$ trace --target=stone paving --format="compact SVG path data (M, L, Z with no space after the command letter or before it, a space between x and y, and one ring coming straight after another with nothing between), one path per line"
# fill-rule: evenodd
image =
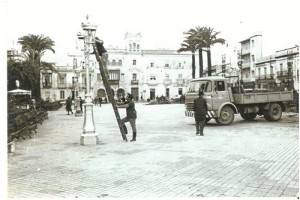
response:
M219 126L212 122L205 127L205 137L195 136L194 120L184 116L184 104L156 105L148 105L137 103L136 107L138 115L137 124L137 141L125 143L122 139L110 104L105 104L100 107L94 107L94 118L96 130L100 138L100 144L96 146L94 138L90 139L90 144L82 146L80 140L84 118L67 115L63 108L57 111L49 111L49 119L40 126L32 139L18 141L16 145L16 152L8 154L7 168L8 172L8 198L37 198L60 197L76 198L123 197L245 197L297 197L299 189L299 128L298 115L290 116L284 115L280 122L268 122L258 117L254 122L246 122L237 116L233 124L229 126ZM131 139L131 127L127 125L129 132L127 139ZM125 109L119 109L121 117L125 115Z

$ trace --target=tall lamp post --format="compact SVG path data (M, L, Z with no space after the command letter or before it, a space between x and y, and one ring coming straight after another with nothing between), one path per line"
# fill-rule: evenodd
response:
M95 130L93 112L93 106L91 98L90 89L90 84L89 67L90 63L89 60L89 56L91 48L91 46L95 39L95 34L97 27L96 25L92 25L88 20L89 17L87 15L86 19L87 19L86 23L82 23L81 25L83 29L85 32L84 34L78 33L78 35L77 33L78 39L83 39L84 41L84 56L85 60L86 76L86 91L84 108L85 112L84 113L84 119L83 132L80 137L80 144L83 145L85 144L85 139L88 137L95 137L96 139L96 144L99 144L99 137Z

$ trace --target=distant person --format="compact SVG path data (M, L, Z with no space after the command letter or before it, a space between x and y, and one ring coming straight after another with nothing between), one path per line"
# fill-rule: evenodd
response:
M71 105L72 107L72 101L70 97L68 97L66 101L66 110L68 113L67 114L68 116L70 111L73 115L72 109Z
M81 97L79 97L80 105L80 109L82 114L83 112L82 107L83 103L83 99L82 101Z
M205 98L204 100L204 93L201 91L199 91L199 96L196 100L195 98L193 106L194 111L194 115L196 124L196 135L204 136L204 134L203 132L206 121L206 116L208 108L207 107L207 102Z
M98 100L100 106L101 108L102 102L102 98L100 96Z
M121 108L126 108L126 117L121 120L121 122L124 128L125 132L126 135L127 133L127 129L125 123L128 122L130 123L133 133L133 138L129 141L132 142L136 141L137 132L136 127L136 122L137 114L135 108L135 104L133 99L133 95L132 95L128 93L127 98L126 96L126 101L123 105L119 105L116 107Z

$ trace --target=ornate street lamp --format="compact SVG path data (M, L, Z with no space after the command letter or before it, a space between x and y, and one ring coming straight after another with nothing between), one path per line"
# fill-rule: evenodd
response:
M80 137L80 145L84 145L85 138L90 137L95 137L96 139L96 144L99 144L99 139L98 135L95 130L94 120L93 115L93 106L91 98L90 90L90 86L89 65L90 65L89 58L89 54L91 53L92 45L95 39L95 34L97 27L96 25L92 25L88 20L89 18L87 15L86 19L86 23L82 23L81 25L83 29L86 32L83 34L79 33L77 34L78 38L79 39L83 39L84 41L84 56L85 60L86 76L86 91L84 108L85 112L84 113L84 119L83 132Z

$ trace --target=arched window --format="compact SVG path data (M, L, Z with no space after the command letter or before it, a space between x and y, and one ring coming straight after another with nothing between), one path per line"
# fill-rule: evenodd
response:
M112 66L116 66L116 60L113 59L112 62Z
M122 66L122 60L120 58L118 61L118 66Z

